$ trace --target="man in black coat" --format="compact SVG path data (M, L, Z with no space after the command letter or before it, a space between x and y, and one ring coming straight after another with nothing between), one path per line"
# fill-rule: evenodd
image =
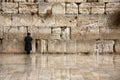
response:
M30 52L32 49L32 44L31 46L32 38L30 35L32 34L28 33L27 34L27 35L24 40L25 42L25 52L26 50L27 54L30 54Z

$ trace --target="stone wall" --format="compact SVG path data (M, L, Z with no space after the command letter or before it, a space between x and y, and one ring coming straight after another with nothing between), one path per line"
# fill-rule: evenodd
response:
M111 14L114 14L115 11L119 11L120 5L120 1L118 0L0 0L0 52L12 52L16 53L20 52L24 52L24 38L27 32L29 32L32 34L33 40L32 44L33 48L32 52L37 52L46 53L44 52L53 53L91 53L99 51L100 53L107 52L112 53L110 52L115 52L119 53L120 52L119 47L120 49L120 29L113 26L109 26L108 24L109 24L108 20Z

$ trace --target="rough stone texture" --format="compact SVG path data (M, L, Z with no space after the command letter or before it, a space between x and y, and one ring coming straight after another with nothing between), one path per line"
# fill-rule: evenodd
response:
M4 53L8 52L9 53L13 52L17 53L20 52L24 52L24 43L23 45L24 41L20 41L19 39L19 41L16 39L7 39L9 40L4 40L3 43L3 47L2 52L6 52ZM8 45L9 45L9 46L8 47Z
M1 45L2 45L1 49L6 46L11 49L6 48L2 51L7 52L24 52L23 48L21 47L24 45L23 41L25 36L27 32L30 32L32 37L33 37L33 43L32 41L33 50L32 52L53 52L58 52L63 53L61 52L72 53L81 52L90 53L94 52L95 47L92 47L97 44L97 40L100 40L100 45L104 46L102 43L106 44L105 45L105 46L109 46L110 44L110 50L105 47L99 47L103 52L115 52L114 48L118 45L117 44L113 45L111 44L113 40L114 42L119 41L120 37L119 29L117 28L108 28L111 27L115 27L113 26L108 26L110 14L116 12L114 11L119 10L120 2L117 0L88 0L37 0L1 0L0 7L0 37ZM14 46L14 44L19 43L20 40L20 44ZM10 44L6 42L10 40ZM78 49L82 46L84 46L80 49ZM11 47L12 45L14 48L12 48ZM86 50L86 46L88 47ZM16 50L14 49L15 47L16 47ZM111 40L110 42L108 41Z
M52 14L65 14L65 3L55 3L57 4L53 4L52 7Z
M47 12L52 10L52 7L53 3L40 2L39 5L39 13L43 14L47 13Z
M36 4L31 4L27 3L29 4L25 3L27 4L20 3L19 6L19 13L37 13L38 9L38 5Z
M56 25L54 26L66 26L70 27L78 25L77 24L77 17L76 16L66 15L68 16L62 15L57 15L55 18L56 22L55 20L56 24L55 22Z
M92 9L91 13L96 14L104 14L105 12L105 3L99 3L95 2L97 3L92 3Z
M108 14L113 13L118 10L119 10L120 6L120 3L116 2L117 3L114 2L112 3L110 3L106 4L106 13Z
M119 0L98 0L101 2L119 2Z
M86 2L88 0L64 0L67 2Z
M78 5L75 3L66 3L66 14L78 14Z
M2 3L2 11L5 13L18 13L18 3L8 3L4 2L6 3Z
M1 21L0 22L0 26L11 26L11 15L7 14L1 14L0 17Z
M32 16L29 14L21 15L23 14L15 14L13 15L12 16L12 25L15 26L32 26L33 20L32 21Z
M91 3L81 3L79 6L79 13L84 14L90 14L91 12Z

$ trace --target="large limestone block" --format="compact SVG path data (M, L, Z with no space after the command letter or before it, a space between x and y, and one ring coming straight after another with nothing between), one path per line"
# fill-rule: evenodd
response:
M99 2L119 2L119 0L99 0Z
M24 3L19 3L19 13L37 13L38 9L38 4L29 3L23 4Z
M114 13L114 12L119 10L120 6L120 3L116 2L112 2L114 3L107 3L106 6L106 13L109 14Z
M3 48L2 52L15 53L24 52L24 41L23 40L11 39L7 39L9 40L4 40L3 43Z
M29 14L15 14L13 15L12 16L12 25L15 26L32 26L33 20L32 21L32 16Z
M67 40L66 43L66 53L76 53L76 44L77 46L76 40Z
M93 26L97 26L101 23L98 23L102 20L101 19L100 17L102 16L96 15L79 15L78 18L78 22L77 22L79 27L80 27L84 26L82 27Z
M1 25L0 27L0 38L2 39L4 35L4 29Z
M65 0L65 2L86 2L88 0Z
M24 39L27 34L27 27L23 26L19 26L21 27L18 27L18 39L20 40L24 40Z
M48 12L46 11L51 11L52 9L52 5L55 3L51 3L41 2L39 4L39 14L44 14Z
M92 3L92 9L91 13L96 14L104 14L105 10L105 3L99 3L95 2L97 3Z
M18 13L18 3L10 3L12 2L8 3L4 2L2 4L2 9L4 13Z
M2 11L2 3L0 3L0 14Z
M87 2L98 2L98 0L87 0Z
M99 37L99 26L90 26L86 27L76 27L71 29L71 38L74 39L98 39Z
M115 48L115 52L118 53L120 53L120 41L118 39L115 43L115 47L113 48Z
M45 0L48 2L65 2L65 0Z
M66 50L65 46L66 48L66 46L64 42L65 41L57 40L49 40L48 43L48 52L58 53L56 52L60 53L58 52L65 52Z
M47 51L48 41L45 39L38 40L40 39L36 40L36 50L37 52L46 53Z
M56 15L55 19L56 21L55 26L62 26L60 27L64 26L63 27L65 26L72 27L77 25L77 16L68 15L64 16L66 15Z
M1 22L0 20L0 26L11 26L11 15L7 14L0 14L0 18Z
M34 39L49 39L51 34L51 28L47 27L49 28L45 27L40 27L32 26L30 27L29 25L28 29L28 33L29 31L31 33L31 37L32 35Z
M53 4L52 7L52 14L65 14L65 3L55 3L57 4Z
M39 15L41 16L35 15L33 17L33 26L49 27L54 26L55 26L55 16L51 15L47 15L47 14L43 16Z
M64 13L69 14L78 14L78 5L75 3L66 3L66 12Z
M25 0L14 0L14 2L22 2L23 3L27 1Z
M51 33L51 39L61 39L61 28L52 28Z
M19 39L19 35L18 31L19 33L18 27L10 27L8 32L7 35L8 33L7 38L10 39Z
M77 40L76 44L78 44L76 46L77 52L90 53L94 52L95 44L95 40Z
M112 29L108 28L102 27L100 29L100 38L103 39L120 39L120 32L119 31L120 29L116 28L110 28Z
M14 26L13 27L9 27L4 29L8 29L6 34L4 34L4 36L3 37L6 37L7 39L18 39L18 40L24 40L25 37L27 35L27 28L26 27L14 27ZM5 33L5 32L4 33Z
M38 46L38 47L40 51L40 52L44 53L48 51L47 45L48 47L47 43L48 44L47 40L39 40L41 41L41 45Z
M99 41L96 41L96 43L95 48L96 46L95 52L103 53L106 52L114 52L114 48L115 44L114 40L103 40Z
M61 28L52 28L51 33L51 39L56 39L69 40L70 38L70 28L63 27Z
M79 13L84 14L90 14L91 12L91 3L81 3L79 6Z
M71 37L70 33L71 35L70 28L63 28L65 27L61 28L61 39L65 40L69 40Z

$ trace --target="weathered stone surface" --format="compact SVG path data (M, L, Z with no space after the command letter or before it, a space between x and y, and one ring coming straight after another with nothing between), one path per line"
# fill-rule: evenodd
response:
M79 27L84 26L82 27L93 26L97 26L101 23L99 23L100 19L99 17L101 16L97 15L96 16L94 15L79 15L78 18L78 22L77 23Z
M18 13L18 3L8 3L4 2L3 4L2 2L2 9L4 13Z
M66 3L66 12L64 13L69 14L78 14L78 5L75 3Z
M48 52L53 52L54 53L61 52L62 51L64 47L63 48L61 43L63 42L59 40L49 40L48 43Z
M56 15L55 19L56 21L55 27L56 26L62 26L60 27L65 26L70 27L78 25L77 24L77 16L65 15L67 16L63 15Z
M76 40L67 40L66 43L66 51L67 53L71 53L76 52L76 43L77 45Z
M18 27L10 27L7 33L7 38L10 39L19 39L19 35L18 31L19 33Z
M98 2L98 0L87 0L87 2Z
M65 3L55 3L57 4L53 4L52 7L52 14L65 14Z
M3 48L2 52L10 53L13 52L13 53L15 52L18 53L16 52L20 53L18 52L24 52L24 41L23 40L21 41L22 40L12 39L7 39L9 40L4 40L3 43Z
M61 39L61 28L52 28L51 33L51 39Z
M91 13L94 14L104 14L105 10L105 3L99 3L95 2L97 3L92 3L92 9Z
M65 0L47 0L47 2L65 2Z
M23 14L25 15L21 14L15 14L13 15L12 16L12 26L32 26L33 20L32 21L32 16L29 14Z
M38 5L36 4L30 3L32 4L28 3L24 4L25 3L19 3L19 13L37 13L38 9Z
M90 14L91 12L91 3L81 3L79 6L79 13L84 14Z
M63 28L65 27L61 28L61 39L65 40L69 40L71 38L70 33L71 35L70 28Z
M108 14L113 13L118 10L119 10L120 6L120 3L116 2L117 3L113 2L115 3L107 3L106 6L106 13Z
M0 37L2 40L4 33L4 29L1 25L0 30Z
M1 22L0 20L0 26L11 26L11 15L7 14L0 14L0 18Z
M33 22L32 22L34 27L35 26L48 27L55 26L55 16L51 15L52 16L46 15L42 16L34 15L33 18Z
M51 34L51 28L43 27L30 26L32 27L28 27L28 32L30 32L32 37L35 39L49 39Z
M114 48L115 42L112 40L105 40L103 41L97 41L96 44L96 50L98 50L98 53L110 52L114 52Z
M14 2L26 2L26 0L14 0Z
M39 5L39 12L40 14L44 14L47 13L47 12L52 10L52 7L53 3L40 2Z
M78 39L76 40L81 39L98 39L99 37L99 26L90 26L86 27L80 27L72 28L71 31L71 38L74 39Z
M106 27L101 27L100 30L100 38L103 39L120 39L120 35L119 30L118 28L113 28L109 29L108 27L104 28Z
M38 27L37 34L35 31L37 38L38 39L49 39L51 34L51 28L44 28Z
M98 0L101 2L119 2L119 0Z
M76 45L76 51L78 52L89 53L90 51L90 53L94 52L95 44L95 40L77 40Z
M65 2L86 2L86 0L65 0Z
M0 3L0 14L2 11L2 3Z
M118 39L115 43L115 47L114 48L116 53L119 53L120 51L120 41Z

